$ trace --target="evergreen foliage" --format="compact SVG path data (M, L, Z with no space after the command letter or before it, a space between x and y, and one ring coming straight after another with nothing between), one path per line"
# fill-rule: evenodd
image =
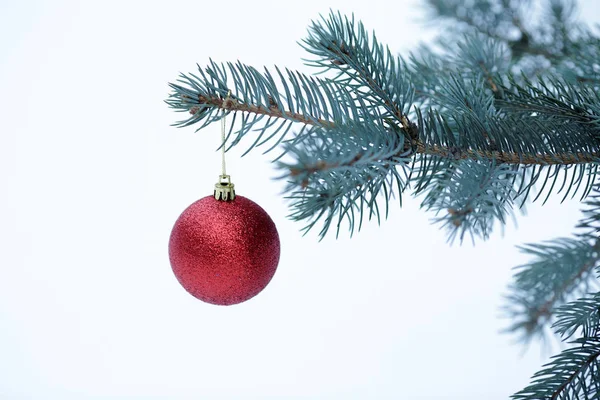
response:
M422 198L422 207L434 213L434 221L447 229L449 241L489 237L496 225L503 224L529 201L546 200L555 193L563 200L577 196L586 205L575 235L520 247L532 260L519 267L508 293L506 309L512 323L508 330L529 339L550 330L570 346L533 376L531 385L512 396L516 399L600 399L600 293L598 287L600 247L600 187L597 180L600 144L600 40L575 18L575 2L568 0L545 0L535 19L536 2L517 0L427 0L429 15L452 33L431 46L422 46L410 55L396 56L356 19L333 12L312 23L307 36L299 43L310 55L305 64L316 69L315 76L280 68L258 70L241 62L220 64L213 61L195 73L180 74L166 103L187 116L175 125L203 127L233 113L233 121L223 146L237 146L246 135L251 140L246 152L265 145L265 153L280 148L276 159L291 205L290 219L303 222L306 232L319 225L321 239L333 228L338 234L345 225L351 233L362 226L363 220L386 216L393 198L401 204L407 190Z

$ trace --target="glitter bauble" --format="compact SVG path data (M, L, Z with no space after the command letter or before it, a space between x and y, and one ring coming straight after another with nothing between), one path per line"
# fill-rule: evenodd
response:
M180 216L173 227L169 243L169 256L173 271L179 282L190 294L203 301L218 305L230 305L243 302L253 297L263 290L273 277L279 261L280 251L280 241L274 222L260 206L247 198L238 195L232 201L220 201L211 196L200 199L188 207Z

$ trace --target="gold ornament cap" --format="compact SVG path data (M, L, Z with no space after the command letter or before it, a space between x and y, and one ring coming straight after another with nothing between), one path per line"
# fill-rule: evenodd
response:
M230 175L219 175L219 181L215 185L214 196L216 200L223 201L231 201L235 199L235 194L234 185L235 184L231 183Z

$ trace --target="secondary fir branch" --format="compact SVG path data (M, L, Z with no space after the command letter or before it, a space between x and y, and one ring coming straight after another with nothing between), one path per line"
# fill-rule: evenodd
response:
M519 39L515 40L511 40L505 36L498 33L481 23L471 16L458 12L458 9L454 9L452 14L443 14L438 12L439 16L455 20L468 25L480 33L494 39L507 43L513 52L513 55L517 58L527 55L540 55L545 57L549 60L555 62L559 61L562 56L553 53L547 50L541 45L533 43L532 36L524 26L515 9L504 7L504 13L509 13L513 26L519 31Z
M600 352L596 352L591 354L579 368L571 372L571 374L555 391L551 396L551 400L556 400L578 376L582 371L587 368L600 356Z
M526 153L522 154L487 150L467 149L436 145L429 145L417 139L411 139L411 144L417 153L459 160L472 159L479 160L484 159L493 160L498 164L541 165L565 165L598 162L600 158L600 152L588 153L579 152L575 153ZM281 118L308 125L318 125L327 128L335 127L335 123L322 119L317 119L298 113L282 110L275 105L268 107L243 103L233 98L224 99L220 97L207 97L199 95L197 99L198 103L212 106L224 110L246 112L264 115L276 118ZM195 114L201 109L197 106L193 106L189 108L191 114ZM414 126L405 115L401 116L406 125ZM325 169L328 165L321 163L318 169L315 165L315 170ZM399 157L400 153L392 156Z
M349 50L347 46L342 41L337 48L328 46L326 48L336 56L329 61L334 65L339 66L348 65L357 72L360 78L373 93L377 94L379 98L384 99L384 104L397 119L400 123L400 127L408 139L408 141L412 146L416 146L418 139L418 130L415 124L412 123L402 111L400 107L391 99L389 95L382 87L382 85L376 83L368 69L361 63L356 60L352 57L353 52ZM334 40L331 45L338 46L337 42Z
M598 263L599 257L594 257L585 262L577 272L577 273L568 279L564 283L559 289L554 291L551 297L537 308L532 314L528 325L532 328L537 325L541 318L550 318L552 315L556 305L560 300L564 299L564 296L573 290L576 286L580 284L582 279L586 273L589 273L596 265ZM600 238L594 242L593 247L595 251L600 251Z

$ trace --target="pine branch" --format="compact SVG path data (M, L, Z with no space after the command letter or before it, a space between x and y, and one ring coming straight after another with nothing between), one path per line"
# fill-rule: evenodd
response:
M276 160L290 152L291 144L298 149L312 149L301 142L323 137L335 131L345 131L351 137L352 129L377 135L384 130L392 142L401 136L403 147L381 152L386 158L372 159L374 165L368 166L362 161L364 146L357 142L346 142L351 157L334 162L325 162L318 153L293 155L303 160L289 168L279 163L280 168L287 168L287 178L301 189L315 196L290 196L295 202L295 218L306 219L309 211L323 216L326 211L345 213L349 206L341 206L344 195L354 199L365 198L372 185L369 169L378 168L383 176L396 177L398 165L407 177L398 187L398 196L411 181L416 183L418 194L445 166L470 165L472 169L494 164L494 170L486 170L490 179L478 182L464 178L460 192L449 187L439 192L444 197L428 204L449 205L448 226L465 229L487 238L494 219L503 220L516 196L525 201L532 185L547 171L544 184L551 180L549 195L562 169L566 177L570 165L577 189L582 182L587 168L589 177L594 177L600 153L600 146L586 141L564 141L564 134L574 134L567 125L553 125L525 113L528 107L539 106L537 96L548 95L525 88L506 87L497 75L505 51L493 41L474 39L459 45L460 52L451 60L463 73L440 73L434 86L425 86L418 98L426 100L420 104L414 103L416 68L396 57L359 23L332 12L330 17L312 25L309 37L303 41L305 48L318 58L309 64L337 74L334 78L319 79L288 70L285 75L276 67L277 81L266 68L263 73L241 63L222 65L213 62L197 74L181 75L167 102L171 107L192 115L177 126L200 125L199 129L221 118L224 111L241 117L241 126L235 131L233 122L226 140L231 148L252 130L259 132L246 152L271 141L266 153L283 143L284 152ZM317 176L328 173L345 182L337 171L345 167L352 176L368 179L332 190L328 186L327 197L338 196L337 200L322 202L323 188ZM506 89L520 94L518 109L498 108L494 101L496 97L503 98ZM290 139L288 134L293 125L301 125L300 133ZM376 201L367 201L371 214L376 213ZM476 195L462 196L477 186ZM412 168L407 165L408 156L413 160ZM585 194L593 182L588 178ZM417 178L410 178L416 167ZM483 88L486 84L490 88L489 94ZM519 189L510 187L518 181Z
M515 321L507 330L511 332L521 332L524 338L531 338L534 334L543 335L544 329L550 322L553 315L557 308L571 298L576 297L588 292L591 282L594 277L592 272L599 260L600 240L593 243L567 238L561 238L542 244L530 244L520 247L522 252L537 257L528 264L517 267L520 271L514 277L514 283L509 287L512 293L506 296L509 303L506 308L509 317Z
M600 186L596 185L593 189L591 194L587 198L585 202L586 207L583 211L584 219L579 222L575 228L585 231L578 236L583 240L593 240L600 237Z
M466 233L470 233L473 240L475 235L486 239L491 232L495 219L505 223L512 206L511 200L516 196L516 192L514 182L518 172L506 165L502 166L497 166L492 163L469 161L455 163L449 168L434 178L429 184L430 189L421 206L428 210L433 210L436 216L433 221L441 223L443 227L449 228L448 242L452 242L457 237L462 241ZM441 212L448 212L443 217L437 217Z
M586 297L592 288L597 288L598 283L593 274L594 268L598 269L600 262L600 240L598 236L599 228L597 223L600 219L600 187L596 184L585 202L584 217L577 226L578 230L574 238L560 238L539 245L531 244L520 247L522 251L535 257L530 263L517 267L520 271L514 276L515 282L510 286L511 294L506 298L509 302L506 308L510 317L515 321L507 331L520 332L526 339L536 334L542 335L546 326L550 324L554 316L556 321L552 326L558 334L568 340L578 328L584 327L583 336L594 336L590 327L597 327L597 317L593 315L592 308L600 297ZM580 299L566 303L579 297Z
M561 336L563 340L571 338L575 333L580 332L580 336L585 337L598 337L600 333L600 292L588 297L584 297L566 304L558 308L555 313L556 317L556 321L552 326L556 333Z
M360 22L354 33L354 21L343 20L341 16L332 14L332 20L326 23L329 31L317 24L312 24L316 36L305 40L307 50L322 56L314 65L340 70L340 73L348 75L350 80L359 82L349 86L354 93L346 93L345 97L331 96L327 99L331 102L340 102L342 107L355 107L356 97L353 97L363 85L371 92L367 97L360 100L373 102L367 105L371 109L379 106L385 108L382 118L392 117L409 140L407 141L418 153L458 159L492 159L497 164L520 164L520 165L570 165L570 164L597 162L600 152L594 150L553 153L511 152L508 149L499 151L485 148L457 148L440 144L430 144L418 138L423 136L423 126L419 127L410 121L406 110L409 108L412 89L406 80L406 74L401 72L402 61L395 61L388 51L378 44L373 35L373 46L369 46L368 36ZM272 79L264 83L267 89L259 88L263 84L254 69L239 64L234 69L230 63L229 68L232 75L237 76L236 86L240 90L250 93L250 96L256 99L269 98L269 106L247 103L243 105L232 100L230 109L278 118L284 118L307 124L313 121L323 123L317 116L297 114L291 109L283 110L280 103L269 92L275 85ZM211 98L197 93L197 104L187 106L192 115L199 111L198 105L229 109L218 105L223 100ZM309 92L303 92L295 77L296 75L288 71L296 100L306 106L303 96L317 100L319 96L309 96L316 91L314 87ZM169 102L174 108L185 109L181 106L189 96L179 99L176 97L186 95L184 87L172 85L175 91ZM251 96L252 88L244 85L243 79L239 77L246 76L262 84L254 87L269 94L261 93ZM217 74L214 71L220 69L214 64L206 70L212 80ZM203 83L183 75L183 79L193 87ZM332 84L334 80L317 81L318 85ZM486 78L489 82L491 78L487 67L483 64L483 70L488 71ZM336 82L339 86L333 90L341 90L339 84L345 84L349 81ZM198 121L198 118L187 121L183 126ZM287 102L291 95L286 86ZM309 80L304 76L297 74L303 80ZM278 111L272 110L274 104ZM226 87L219 91L224 92Z
M399 171L406 171L410 159L400 153L404 147L404 139L402 135L391 136L385 128L374 126L367 130L362 124L350 123L340 128L331 128L286 144L286 152L295 161L290 163L278 162L279 169L288 171L280 177L288 180L286 191L291 194L286 198L294 200L290 216L294 221L306 220L307 224L304 229L305 233L311 230L317 221L322 218L324 222L320 234L321 240L335 221L338 235L343 219L348 222L351 236L357 226L359 230L367 207L369 221L374 215L379 223L381 218L380 208L377 201L378 194L382 194L385 202L385 217L389 211L389 201L394 195L394 185L397 189L398 199L401 205L401 194L406 186L407 179L406 172L403 177ZM357 144L360 149L358 152L354 149Z
M171 83L172 92L166 102L179 112L187 112L190 117L175 124L180 127L198 124L197 131L223 117L222 111L233 112L233 118L226 142L230 143L230 147L237 144L251 129L259 133L246 152L279 136L275 142L265 153L282 143L294 123L303 124L304 133L309 135L315 128L343 124L347 121L371 120L377 117L368 115L377 111L367 107L364 103L353 102L350 93L342 86L334 82L325 81L286 69L286 77L276 66L278 81L273 77L267 68L263 73L241 63L223 65L211 61L210 65L203 69L198 67L198 75L182 73L176 84ZM240 128L234 131L237 114L242 115ZM276 124L279 124L270 135L263 139L267 130L273 130ZM267 116L267 122L260 127L259 123ZM233 87L228 83L233 79Z
M553 361L543 366L546 367L532 376L532 383L526 388L511 396L514 400L571 399L597 399L600 394L600 339L595 337L583 337L571 342L574 346L553 357Z
M309 36L300 43L304 49L318 58L311 60L307 60L307 65L320 68L325 72L331 70L337 73L334 81L348 85L357 95L364 96L375 106L383 109L382 118L393 119L407 137L407 144L418 139L417 126L408 119L408 110L412 103L412 88L407 79L403 68L398 68L403 63L392 55L389 49L380 44L373 32L370 37L362 22L355 23L354 16L350 19L332 11L328 19L321 15L322 23L314 22L309 29Z
M570 54L565 52L568 48L565 42L571 40L566 34L571 28L570 20L573 13L573 7L557 1L552 2L546 11L544 21L547 39L534 32L545 30L538 26L534 29L526 28L523 22L523 15L530 21L533 10L530 1L511 1L501 0L477 1L471 4L456 0L427 0L430 10L431 17L451 22L448 27L459 31L470 30L507 44L511 50L514 59L516 63L528 56L542 56L554 64L559 62ZM553 26L563 26L568 23L569 28L561 31L549 29ZM556 43L563 43L562 47L557 47Z
M598 162L600 158L600 151L588 153L580 152L573 152L549 154L539 153L527 153L521 154L487 150L461 149L450 146L428 145L417 139L414 143L416 153L457 160L488 160L500 164L531 165L541 165L545 166L558 165L585 164L592 162ZM320 126L331 128L335 128L335 123L331 121L293 112L285 109L281 110L277 107L267 108L261 105L245 104L233 99L224 100L222 95L208 97L198 94L193 98L185 93L186 87L170 84L180 94L181 103L170 100L174 107L184 107L188 109L190 114L194 116L204 110L209 109L229 111L237 111L286 120L307 125ZM188 121L184 121L180 126L185 126L189 125ZM403 151L393 156L402 156ZM193 123L198 122L194 118ZM199 105L205 106L200 109Z

